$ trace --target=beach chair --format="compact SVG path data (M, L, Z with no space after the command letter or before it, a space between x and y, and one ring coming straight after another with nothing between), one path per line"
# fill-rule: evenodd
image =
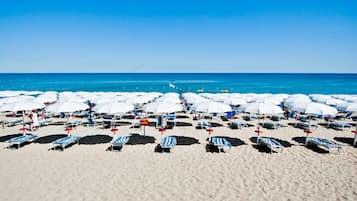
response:
M222 120L225 121L227 121L232 118L236 115L236 111L228 111L230 112L226 112L224 116L222 116Z
M14 126L19 124L23 121L22 120L17 118L12 118L14 119L10 119L8 120L3 122L3 124L9 127L10 126Z
M352 126L350 124L342 122L331 122L327 124L327 127L335 129L342 130L345 128L351 128Z
M325 139L314 137L309 137L305 140L307 140L306 145L314 145L321 149L328 150L326 151L331 152L333 150L337 149L338 152L340 152L341 146L338 144L332 141Z
M211 127L211 125L208 121L204 120L203 120L199 122L198 123L198 127L202 129L206 129Z
M170 149L176 146L177 142L176 137L170 136L168 137L166 137L162 138L160 145L161 149Z
M276 150L280 150L280 152L282 152L284 147L281 143L272 138L267 137L263 137L259 136L257 138L257 144L263 146L265 146L271 150L271 153L275 152L279 152Z
M211 143L213 146L217 147L219 152L223 151L225 147L229 148L230 150L232 147L231 143L224 138L218 137L213 137L212 136L210 144Z
M77 120L71 120L67 122L67 127L75 127L81 124L81 121Z
M116 146L117 147L118 147L120 151L128 141L129 140L129 136L120 136L116 138L112 141L112 143L110 149L112 152Z
M314 129L318 127L317 125L312 123L306 122L296 122L294 125L295 128L308 129Z
M248 124L246 122L240 121L231 121L229 125L231 129L241 129L243 127L248 127Z
M52 144L52 148L51 146L50 150L53 150L57 148L61 148L62 151L69 145L77 143L79 143L80 138L79 136L75 136L69 135L67 136L56 140L51 143Z
M267 122L261 123L262 127L265 128L272 129L276 129L283 126L280 122L275 122L271 121L273 122Z
M6 141L9 145L7 148L9 148L15 145L17 145L17 148L20 148L21 144L23 144L27 142L31 142L35 140L37 137L36 135L30 134L23 134L23 135L16 137L10 139Z

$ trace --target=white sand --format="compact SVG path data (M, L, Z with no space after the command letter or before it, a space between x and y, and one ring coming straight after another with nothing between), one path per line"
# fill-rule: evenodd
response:
M223 135L243 140L247 145L233 147L228 153L208 153L205 148L208 135L204 130L198 130L193 127L177 127L173 130L167 130L166 135L180 135L192 137L198 139L200 143L188 146L176 146L171 153L154 153L155 144L137 145L128 145L120 152L114 152L106 151L110 143L91 145L75 145L63 151L48 151L50 144L43 144L33 143L16 150L5 149L6 143L0 143L0 201L19 200L23 201L30 200L94 200L236 200L357 200L357 149L348 144L340 143L344 147L340 154L322 154L306 148L291 138L304 135L303 131L290 126L276 130L265 130L264 135L278 138L291 142L293 146L285 149L281 154L271 154L260 152L255 148L249 138L254 136L255 127L232 130L226 127L215 128L213 135ZM313 135L331 139L335 137L354 137L350 131L336 131L324 128L320 126ZM80 126L71 134L81 136L101 134L110 134L109 129L91 128ZM64 133L63 126L46 126L32 133L42 136ZM0 137L17 133L20 126L0 129ZM118 134L141 133L140 129L129 129L129 126L121 126ZM160 142L160 133L151 126L147 131L147 135L155 137L156 143ZM196 122L189 119L177 119L181 122ZM212 120L227 125L220 120Z

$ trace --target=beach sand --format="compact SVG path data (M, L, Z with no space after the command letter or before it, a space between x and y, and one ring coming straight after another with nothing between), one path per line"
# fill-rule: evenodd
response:
M320 153L305 147L294 137L304 137L304 131L290 126L273 130L264 130L264 136L270 136L287 141L291 146L284 149L283 153L273 154L262 152L255 145L251 138L256 136L254 132L256 127L245 128L234 130L227 128L227 123L217 119L211 120L224 125L214 128L213 136L225 136L242 140L245 144L233 147L225 153L214 153L206 152L207 139L208 135L206 131L197 129L193 126L168 129L164 135L171 135L191 137L196 139L200 142L190 145L179 145L172 149L171 153L154 153L155 146L160 142L160 133L153 127L146 127L146 135L154 137L157 142L140 145L127 145L120 151L106 151L111 143L95 144L85 144L75 145L63 151L47 151L51 144L44 140L40 143L31 143L17 150L6 149L7 143L0 143L0 200L17 200L21 201L34 200L91 200L95 201L102 200L256 200L357 200L357 149L346 143L338 142L344 147L339 154L332 154ZM330 139L337 137L354 137L350 130L337 131L320 126L312 135ZM80 136L105 135L113 136L108 129L79 126L71 134ZM64 134L64 126L47 126L33 132L40 137L57 134ZM0 136L3 142L9 135L19 133L20 126L2 128ZM131 133L142 134L142 130L130 128L126 126L119 126L119 135L127 135ZM197 123L191 119L177 119L178 122ZM96 138L86 137L88 142ZM282 122L287 125L287 120Z

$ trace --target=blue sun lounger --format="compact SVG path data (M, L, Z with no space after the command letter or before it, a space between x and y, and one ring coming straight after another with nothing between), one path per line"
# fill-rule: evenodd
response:
M176 137L170 136L168 137L166 137L162 138L162 140L160 144L160 147L163 149L170 149L176 146L177 142Z
M231 143L224 138L218 137L212 137L211 139L211 143L218 148L219 152L222 151L224 151L222 150L226 147L230 149L232 148L232 147Z
M267 137L263 137L259 136L257 138L257 144L260 145L268 147L271 151L272 154L274 150L276 153L277 151L275 150L280 150L280 152L282 152L284 147L281 143L272 138Z
M119 151L129 140L129 136L120 136L116 138L112 141L112 143L110 149L112 151L113 151L114 147L119 147Z
M30 142L34 141L37 137L36 135L30 134L23 134L23 135L16 137L10 139L6 141L10 145L6 148L8 148L12 146L17 145L17 148L20 148L21 144L28 142Z
M68 136L58 139L52 142L53 147L52 145L51 149L59 148L57 147L61 148L62 152L68 145L72 144L79 143L80 138L81 137L77 136L68 135Z
M307 138L307 145L312 145L310 144L317 146L319 148L324 149L330 152L334 149L337 149L338 152L340 152L341 146L338 144L332 141L325 139L314 137L310 137L312 138Z
M229 125L231 129L241 129L243 127L248 127L248 124L242 121L241 121L233 120L235 121L231 121Z

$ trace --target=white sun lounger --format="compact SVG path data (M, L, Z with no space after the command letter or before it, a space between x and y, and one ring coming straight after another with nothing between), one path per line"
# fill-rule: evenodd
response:
M257 139L257 143L258 145L262 145L268 147L271 151L272 154L274 152L272 151L280 150L280 152L282 152L284 147L281 143L273 139L274 138L264 137L258 136Z
M219 152L222 151L224 151L222 150L226 147L230 149L232 148L232 147L231 143L224 138L218 137L212 137L211 139L211 143L218 148Z
M34 141L37 137L36 135L30 134L23 134L23 135L16 137L10 139L6 141L9 145L8 148L14 145L17 145L17 148L20 148L21 144L28 142L30 142Z
M161 148L166 149L170 149L176 146L177 142L176 138L171 136L167 137L164 137L161 142L160 145Z
M117 137L117 138L113 140L111 145L110 150L113 151L114 147L119 147L120 149L123 148L124 145L128 142L129 138L129 136L121 136Z
M332 141L325 139L315 137L311 137L307 139L307 145L311 144L315 145L320 148L324 149L330 152L334 149L337 149L338 152L340 152L341 146L338 144Z
M68 145L72 144L79 143L80 138L81 137L77 136L68 135L68 136L58 139L52 142L52 146L51 149L54 149L58 147L62 149L62 152Z

